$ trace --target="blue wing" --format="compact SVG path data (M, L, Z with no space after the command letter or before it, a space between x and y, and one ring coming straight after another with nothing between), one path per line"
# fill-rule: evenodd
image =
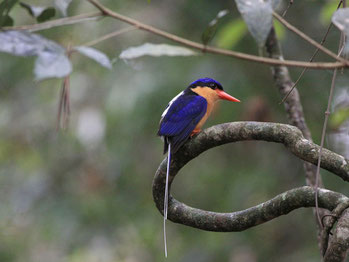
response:
M200 96L196 95L181 95L170 105L166 112L161 121L159 130L157 135L163 136L168 139L171 144L172 153L175 153L179 148L189 137L191 133L202 118L205 114L207 110L207 103L206 99ZM166 145L166 138L165 140L165 147Z

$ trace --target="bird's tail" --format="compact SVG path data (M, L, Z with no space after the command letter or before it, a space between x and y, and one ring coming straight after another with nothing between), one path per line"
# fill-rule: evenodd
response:
M171 143L168 143L168 152L167 163L166 182L165 186L164 203L164 213L163 211L164 218L163 223L164 239L165 257L167 257L167 248L166 229L166 224L168 208L168 190L169 178L169 174L171 158Z

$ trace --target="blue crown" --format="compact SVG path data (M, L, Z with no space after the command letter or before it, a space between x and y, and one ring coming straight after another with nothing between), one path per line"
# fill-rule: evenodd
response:
M194 85L199 86L206 85L210 83L214 83L221 87L223 86L217 81L211 78L207 78L207 77L205 78L201 78L191 83L190 85Z

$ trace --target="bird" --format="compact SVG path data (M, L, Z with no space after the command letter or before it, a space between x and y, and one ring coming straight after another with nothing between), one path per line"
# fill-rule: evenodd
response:
M192 82L187 88L172 99L168 104L161 116L159 127L157 134L159 136L164 140L164 154L168 153L167 162L167 167L165 187L164 204L163 217L164 215L163 226L165 251L165 255L167 258L166 226L168 203L168 184L171 156L177 152L187 140L200 132L202 127L212 112L218 100L227 100L233 102L240 102L240 100L224 92L223 87L219 82L211 78L205 77Z

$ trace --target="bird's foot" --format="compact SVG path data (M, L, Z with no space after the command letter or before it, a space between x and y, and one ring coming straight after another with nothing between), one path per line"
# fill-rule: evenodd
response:
M197 134L201 132L201 129L196 129L191 132L190 137L192 137Z

